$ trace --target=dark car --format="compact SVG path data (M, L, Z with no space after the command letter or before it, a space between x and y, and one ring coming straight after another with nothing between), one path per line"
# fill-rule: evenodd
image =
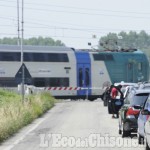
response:
M124 104L119 111L119 134L122 134L122 137L126 137L131 135L132 132L135 132L136 134L138 126L137 121L140 111L142 108L149 95L149 92L146 90L140 90L132 89L125 99L124 100Z

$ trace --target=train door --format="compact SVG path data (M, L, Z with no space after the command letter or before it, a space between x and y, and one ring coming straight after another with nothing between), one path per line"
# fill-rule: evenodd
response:
M127 81L130 82L135 82L144 81L145 80L144 77L145 75L144 70L146 70L145 64L143 61L142 63L140 59L136 59L136 60L133 61L135 62L128 62L127 67Z
M81 96L91 95L92 91L91 93L91 83L92 85L91 80L91 62L90 57L88 52L83 52L79 51L81 52L75 52L77 63L77 86L82 88L80 89L82 90L77 91L77 94L80 98L80 96L83 97Z
M131 62L128 62L127 67L127 82L134 82L135 79L134 78L135 64Z
M77 67L77 83L78 87L81 87L81 90L78 91L78 95L91 95L91 88L90 90L91 84L91 73L90 64L78 64Z

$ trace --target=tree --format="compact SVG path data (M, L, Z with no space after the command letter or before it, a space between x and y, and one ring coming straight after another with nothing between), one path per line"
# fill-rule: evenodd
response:
M113 50L117 49L117 43L118 37L117 39L117 34L113 33L109 33L107 36L101 37L100 41L99 42L101 46L102 49Z
M120 49L139 49L143 51L150 57L150 35L149 35L143 30L138 33L134 31L129 31L131 32L127 33L123 31L117 34L115 33L109 33L105 36L101 37L99 41L100 45L100 50L107 49L113 50ZM121 37L123 38L118 38Z
M35 45L50 46L64 46L66 45L59 40L56 40L56 41L49 37L44 38L40 36L41 37L35 38L37 37L33 37L28 39L24 39L23 42L24 45ZM4 37L6 38L0 39L0 44L17 45L18 43L18 39L16 38L10 38Z

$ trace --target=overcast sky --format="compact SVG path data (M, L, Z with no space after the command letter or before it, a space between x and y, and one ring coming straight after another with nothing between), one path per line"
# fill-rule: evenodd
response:
M108 34L109 32L118 33L121 31L125 31L127 32L131 30L134 31L139 32L144 29L150 35L150 0L24 0L24 38L36 37L41 36L46 37L50 37L56 40L61 40L67 46L77 48L89 48L88 42L91 42L93 46L97 45L100 37ZM0 0L0 38L5 37L17 37L17 0ZM20 23L21 21L21 9L20 10ZM94 34L98 38L92 38ZM19 0L21 7L22 0Z

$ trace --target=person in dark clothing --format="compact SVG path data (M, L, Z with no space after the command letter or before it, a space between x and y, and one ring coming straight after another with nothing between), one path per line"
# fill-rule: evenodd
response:
M117 99L116 98L119 94L120 92L120 99L124 98L123 97L123 94L121 90L122 86L123 85L119 85L117 86L113 86L111 90L111 97L112 101L113 99ZM115 118L114 114L112 114L112 118Z
M123 95L122 90L121 92L122 85L119 85L115 88L119 91L117 92L120 93L120 99L123 99L124 96Z

